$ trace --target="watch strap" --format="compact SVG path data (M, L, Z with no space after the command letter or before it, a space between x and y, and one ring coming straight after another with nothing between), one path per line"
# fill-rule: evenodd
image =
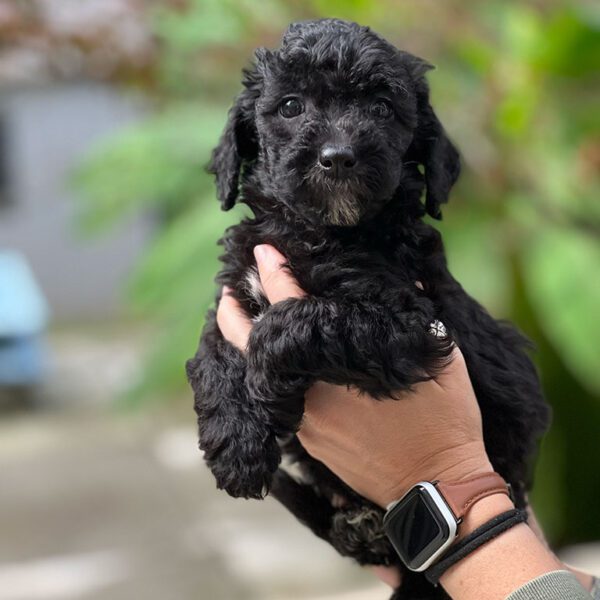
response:
M493 518L453 545L443 558L424 571L424 575L429 582L436 586L438 585L440 577L452 566L471 553L475 550L514 526L527 521L528 516L526 510L512 509Z
M458 520L462 519L474 503L481 499L494 494L503 493L510 497L510 488L504 480L497 472L484 473L459 482L436 482L436 487Z

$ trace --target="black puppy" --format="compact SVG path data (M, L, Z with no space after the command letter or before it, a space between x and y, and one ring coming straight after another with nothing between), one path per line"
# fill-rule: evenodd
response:
M525 351L528 343L509 325L494 320L449 274L439 233L421 219L427 214L437 219L460 172L459 156L429 104L426 62L394 47L364 26L329 19L290 25L278 51L257 50L255 67L245 72L244 89L231 110L229 120L211 163L223 209L231 209L239 195L255 215L226 231L219 283L228 285L255 322L245 355L222 338L213 312L209 313L198 351L187 367L199 422L200 446L219 486L233 496L260 498L270 491L319 536L362 564L399 565L399 560L382 532L382 510L352 491L301 447L295 435L302 417L305 391L317 380L354 386L383 401L434 375L445 365L453 340L462 348L482 411L486 447L495 469L513 486L518 506L525 506L531 458L549 417L535 370ZM287 257L291 271L308 295L269 306L262 294L253 257L254 245L271 243ZM394 598L440 598L444 593L431 587L421 575L405 572L402 586ZM293 478L279 467L282 455L298 466L303 478ZM436 337L429 330L438 318L447 328L448 336Z

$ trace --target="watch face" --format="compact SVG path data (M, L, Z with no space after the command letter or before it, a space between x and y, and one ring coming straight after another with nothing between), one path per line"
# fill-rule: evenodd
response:
M387 534L403 562L411 570L425 570L435 559L454 539L456 532L456 521L434 486L428 483L422 483L411 489L386 515L384 523Z

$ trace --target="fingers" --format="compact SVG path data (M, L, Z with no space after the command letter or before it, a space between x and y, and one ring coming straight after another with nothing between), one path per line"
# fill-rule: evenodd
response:
M461 351L455 343L454 345L448 363L442 371L435 378L435 383L443 388L447 388L458 385L463 385L469 381L469 377L464 357Z
M331 416L341 409L339 405L339 399L349 393L345 386L337 386L320 381L316 381L305 394L305 400L304 413L300 429L297 434L300 441L307 451L311 454L312 442L327 439L327 421L330 420Z
M270 245L259 245L254 250L262 286L268 299L271 304L290 298L296 298L304 296L303 291L285 267L287 259ZM224 286L222 296L217 311L217 323L225 339L241 350L245 352L252 326L252 322L235 298L231 296L229 287Z
M388 585L393 588L399 588L402 582L402 578L401 574L396 567L376 566L370 566L372 572L384 583Z
M268 299L271 304L290 298L298 298L305 295L304 291L300 288L296 281L285 267L286 263L285 257L278 252L275 248L269 245L259 245L254 248L254 254L256 259L260 277L263 288Z
M224 286L222 296L217 311L217 323L221 332L225 339L244 352L247 345L249 335L252 328L252 323L236 299L231 294L231 290L226 286Z
M305 394L305 402L304 413L300 429L296 434L307 451L312 454L313 443L321 449L328 444L340 444L342 440L336 440L335 432L345 428L344 424L347 420L346 416L374 408L370 404L377 401L353 388L331 384L317 380Z

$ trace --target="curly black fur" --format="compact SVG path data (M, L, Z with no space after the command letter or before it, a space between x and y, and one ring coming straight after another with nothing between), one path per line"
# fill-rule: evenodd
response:
M353 385L382 400L436 374L447 360L453 340L462 348L481 408L487 450L496 470L513 485L519 506L524 505L536 443L549 418L535 370L526 352L528 342L508 324L496 321L450 276L439 233L421 219L427 214L437 219L460 170L459 156L430 106L425 61L397 49L365 27L334 19L291 24L278 51L257 50L255 66L245 72L244 88L230 112L229 120L211 163L223 209L231 208L239 196L255 214L225 232L223 266L216 281L228 285L255 322L245 356L222 338L213 313L209 315L196 356L188 362L188 376L195 393L201 447L220 487L235 497L262 498L269 490L317 535L362 564L401 565L381 529L382 510L352 491L323 465L307 455L295 436L303 413L304 393L316 380ZM287 257L289 268L308 295L269 306L257 288L253 248L262 242L274 245ZM422 576L403 570L403 584L393 598L441 598L444 592L432 588ZM334 174L319 160L319 152L327 144L352 150L354 159ZM282 453L302 471L298 481L279 468ZM441 319L450 334L444 339L428 333L432 320ZM295 114L283 116L281 106L291 98Z

